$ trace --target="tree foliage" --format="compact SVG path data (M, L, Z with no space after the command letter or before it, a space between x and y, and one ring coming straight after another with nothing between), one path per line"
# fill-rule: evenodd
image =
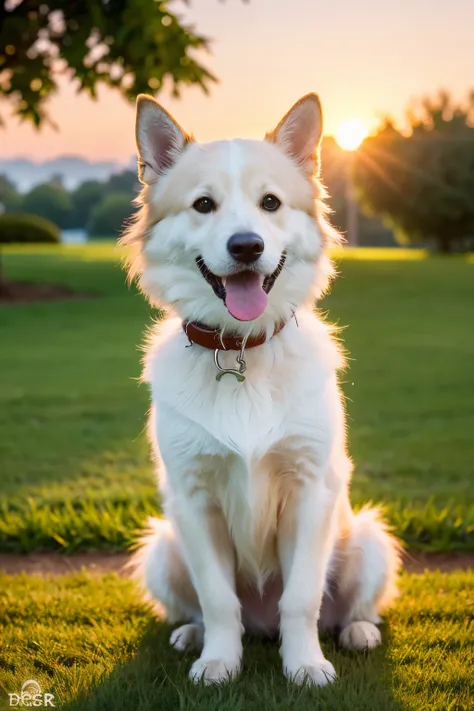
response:
M4 211L10 212L17 210L20 204L21 198L14 184L4 175L0 175L0 213Z
M208 39L196 33L193 27L184 25L178 16L169 10L169 0L13 0L0 2L0 97L9 97L16 114L38 126L43 122L50 119L46 111L47 100L58 88L57 77L64 72L78 81L79 91L84 91L95 97L100 83L115 88L128 99L134 99L139 92L158 92L166 79L170 79L175 96L184 85L199 85L206 91L215 78L193 55L193 50L208 49Z
M130 217L133 211L130 193L125 191L118 191L107 194L103 199L92 211L89 222L87 226L89 234L94 237L100 236L105 237L113 236L117 238L121 230L126 219Z
M351 157L346 150L342 149L332 136L324 136L321 146L321 179L328 193L327 203L330 209L330 221L342 234L347 234L348 226L348 216L347 183L350 178L350 171ZM378 217L369 216L359 209L357 217L358 221L359 233L358 241L361 246L395 246L393 232L385 226Z
M95 207L103 198L107 189L106 184L97 180L87 180L81 184L70 194L73 214L71 220L72 227L77 228L85 228L88 222L91 213Z
M331 209L331 222L340 230L345 230L346 226L346 183L348 179L348 169L349 165L348 154L340 147L332 136L325 136L322 141L321 148L321 179L328 192L329 198L328 202Z
M140 190L136 172L131 170L125 170L111 175L106 182L95 180L88 180L79 185L75 190L68 192L59 176L54 177L47 182L37 185L24 195L20 194L6 176L0 175L0 213L22 212L40 216L51 221L63 230L71 228L88 230L92 224L96 233L105 237L114 236L124 218L132 212L132 202ZM100 218L99 233L96 229L98 214ZM112 215L115 209L117 215ZM105 208L101 209L104 202ZM113 200L108 199L113 196Z
M72 226L75 228L88 229L91 223L91 217L96 207L102 204L107 199L110 194L122 193L126 193L128 198L128 214L132 211L131 204L132 200L137 194L139 190L139 185L136 171L125 170L119 173L112 174L106 183L95 180L90 180L86 181L77 187L71 194L71 198L73 209ZM122 219L123 210L121 201L115 201L114 203L118 213L118 220ZM100 234L107 236L110 232L101 231Z
M23 198L21 202L21 208L24 212L38 215L55 223L59 228L64 229L71 227L72 209L72 204L70 195L64 188L56 184L46 183L35 187L27 194Z
M367 138L359 149L355 158L353 178L361 203L370 213L382 216L394 229L400 240L406 243L427 243L444 252L463 250L474 243L474 128L471 121L474 115L474 91L465 104L457 104L444 92L434 99L425 98L418 107L410 109L408 113L411 129L408 136L399 131L391 120L386 120L376 135Z
M107 182L108 189L112 191L126 191L135 197L140 190L140 184L137 175L137 170L125 170L119 173L115 173L110 176Z

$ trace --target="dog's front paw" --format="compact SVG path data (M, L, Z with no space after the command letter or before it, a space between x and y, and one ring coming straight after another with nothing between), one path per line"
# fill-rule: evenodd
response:
M299 666L289 664L285 665L283 670L286 677L291 681L297 684L301 685L305 683L321 687L325 686L336 679L336 673L334 667L329 661L323 659L317 662L299 665Z
M198 624L185 624L173 631L170 637L170 643L176 650L181 652L190 649L196 649L200 651L203 647L204 633L204 629L202 625Z
M381 643L381 634L378 628L373 623L363 621L354 622L344 628L340 635L339 640L342 647L359 651L371 649L377 646Z
M240 659L232 661L221 659L203 659L201 656L192 666L189 675L192 680L197 683L202 680L206 684L219 684L227 682L236 676L240 673L241 663Z

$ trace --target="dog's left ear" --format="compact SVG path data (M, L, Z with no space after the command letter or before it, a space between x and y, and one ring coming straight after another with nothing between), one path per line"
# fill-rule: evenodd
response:
M323 125L321 104L318 96L313 92L303 97L293 105L274 130L266 134L265 139L276 144L302 167L310 173L317 171L319 167L319 147L321 139Z
M139 180L145 184L153 184L165 170L171 167L188 142L194 140L180 126L175 120L156 100L149 96L142 94L137 97L136 140L139 157L138 164Z

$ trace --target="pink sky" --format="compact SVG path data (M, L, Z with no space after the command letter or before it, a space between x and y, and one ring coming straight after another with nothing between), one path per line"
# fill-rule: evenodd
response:
M207 98L198 88L185 89L181 100L172 100L167 91L157 97L199 141L234 136L260 137L277 122L295 100L309 91L318 91L323 103L326 133L333 133L340 121L357 117L373 127L382 113L389 113L400 119L410 98L448 87L457 98L462 98L474 83L474 42L472 38L474 23L474 2L470 0L390 0L334 0L330 3L316 0L251 0L249 4L236 0L193 0L190 9L178 0L170 6L213 40L211 55L203 56L203 62L221 79ZM58 133L47 126L38 132L26 125L21 126L9 118L6 130L0 128L0 157L22 156L40 160L64 154L79 154L95 160L110 159L124 161L134 154L134 107L110 90L100 90L98 102L76 95L73 83L65 83L48 107L60 128Z

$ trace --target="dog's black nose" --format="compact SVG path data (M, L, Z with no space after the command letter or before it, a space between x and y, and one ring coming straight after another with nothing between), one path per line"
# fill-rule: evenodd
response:
M227 246L229 252L233 258L240 262L247 263L251 263L255 261L260 257L264 250L264 240L258 235L251 232L245 233L238 233L231 236L228 241Z

